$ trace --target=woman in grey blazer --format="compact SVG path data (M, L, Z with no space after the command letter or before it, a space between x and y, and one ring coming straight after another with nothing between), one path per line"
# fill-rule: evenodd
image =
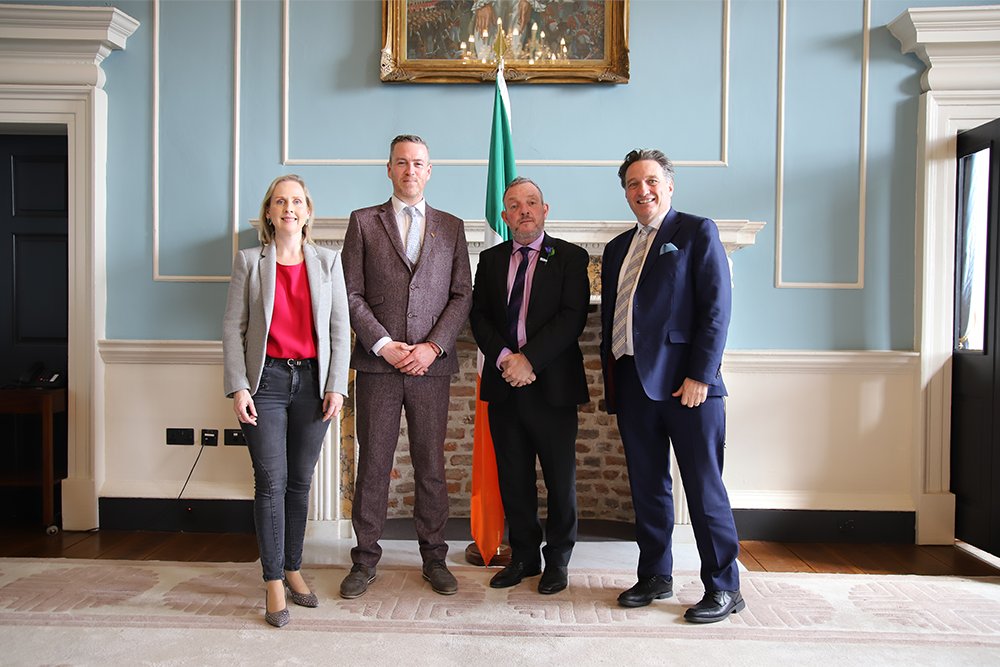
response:
M330 420L339 414L347 391L350 345L349 312L340 253L313 245L310 234L314 206L303 179L293 174L276 178L268 189L260 209L259 247L238 252L234 262L223 326L224 385L242 427L253 465L255 482L254 513L257 537L266 588L265 620L278 628L289 622L285 590L296 604L313 608L319 604L300 573L309 491L313 473Z

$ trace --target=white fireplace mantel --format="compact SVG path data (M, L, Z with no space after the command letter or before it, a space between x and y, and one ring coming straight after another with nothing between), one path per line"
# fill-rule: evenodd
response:
M557 237L577 244L585 248L592 256L600 256L608 241L634 225L635 221L549 220L545 223L546 231ZM729 255L741 248L754 244L756 235L767 223L745 220L717 220L721 241ZM342 243L348 222L347 218L316 218L312 237L317 241L337 246ZM474 258L484 248L486 224L484 220L470 220L465 222L465 231L470 251Z

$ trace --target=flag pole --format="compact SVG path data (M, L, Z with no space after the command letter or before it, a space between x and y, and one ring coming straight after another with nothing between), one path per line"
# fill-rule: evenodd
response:
M477 359L476 410L474 428L472 495L470 505L470 527L473 541L466 549L466 560L475 565L505 566L510 560L510 547L502 543L505 519L499 489L495 453L489 427L486 402L479 400L479 387L484 357L479 351ZM503 209L503 193L508 183L517 176L512 143L509 98L504 77L504 63L501 50L498 45L498 65L492 124L485 210L486 224L484 244L487 248L509 239L509 231L500 214ZM498 26L497 45L504 43L502 27ZM490 554L488 559L482 554Z

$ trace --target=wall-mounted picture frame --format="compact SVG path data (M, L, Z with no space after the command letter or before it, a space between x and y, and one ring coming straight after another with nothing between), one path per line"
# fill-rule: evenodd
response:
M500 55L504 61L504 78L510 82L545 83L627 83L629 78L628 41L629 0L383 0L383 24L380 78L386 82L424 83L470 83L495 81Z

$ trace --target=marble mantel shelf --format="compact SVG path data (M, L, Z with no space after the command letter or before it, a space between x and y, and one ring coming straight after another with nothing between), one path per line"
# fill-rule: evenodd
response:
M601 221L547 220L545 226L550 235L581 245L592 255L600 257L607 242L636 223L632 221ZM757 234L767 223L747 220L717 220L721 239L729 255L737 250L754 244ZM338 246L342 243L348 222L347 218L316 218L314 225L313 238L320 243ZM486 224L484 220L467 220L465 223L466 235L471 254L476 255L483 249Z

